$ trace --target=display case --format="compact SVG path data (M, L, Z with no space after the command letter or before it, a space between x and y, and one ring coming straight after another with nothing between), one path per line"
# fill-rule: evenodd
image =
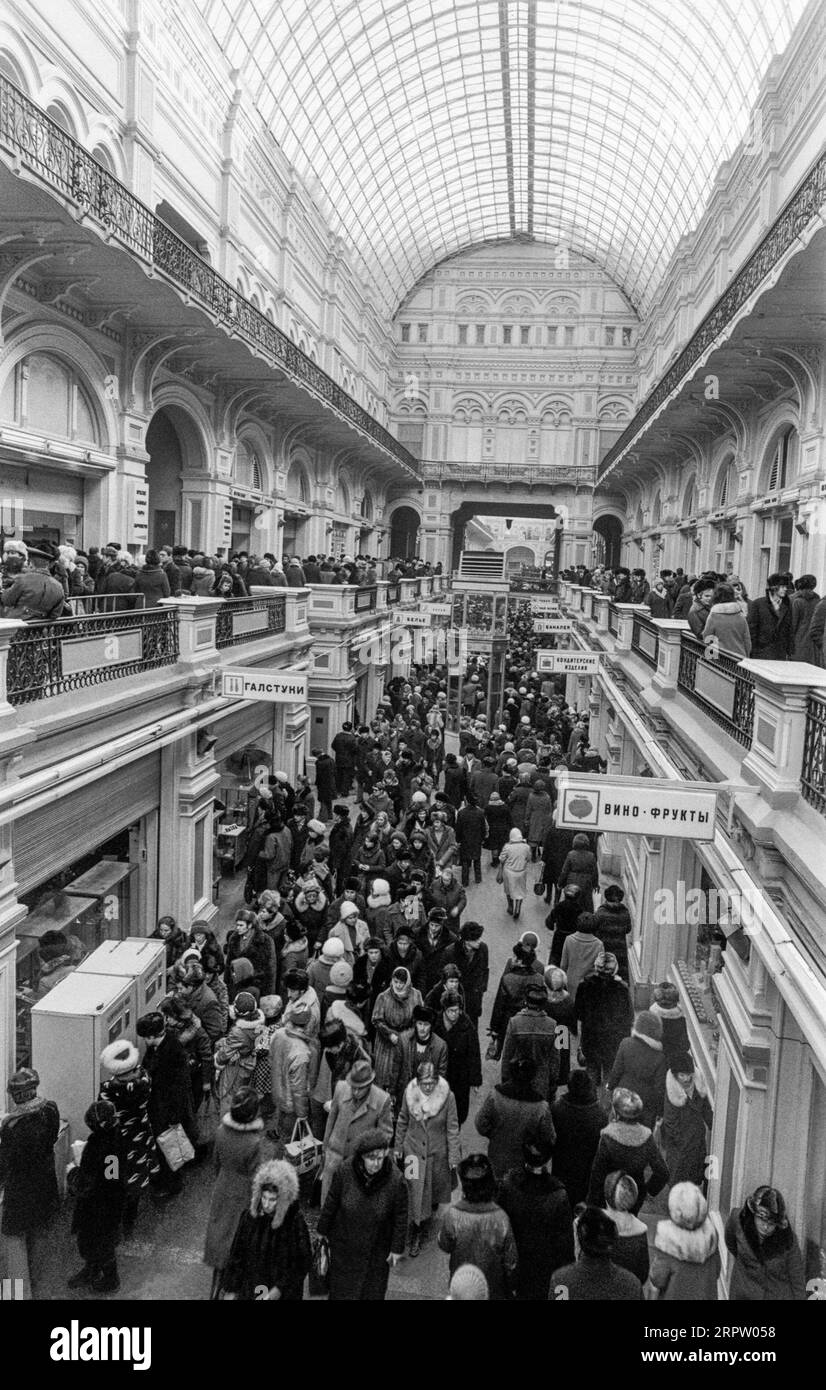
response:
M243 858L247 842L247 826L234 820L223 819L215 826L216 844L216 852L222 871L226 873L233 873Z
M136 1010L135 1006L136 984L133 978L84 973L76 970L31 1008L32 1063L39 1073L41 1094L56 1101L62 1118L68 1121L72 1138L85 1137L84 1114L98 1094L101 1081L99 1058L104 1047L122 1038L135 1042Z
M32 1048L31 1029L31 1012L33 1007L71 974L97 944L98 920L98 900L92 897L72 896L59 892L46 899L24 919L19 929L16 966L16 1067L31 1065ZM57 940L61 935L65 942Z
M134 887L139 865L112 858L103 858L64 887L64 894L73 897L94 897L98 906L98 940L114 940L123 938L137 925L133 920L135 905L135 894Z

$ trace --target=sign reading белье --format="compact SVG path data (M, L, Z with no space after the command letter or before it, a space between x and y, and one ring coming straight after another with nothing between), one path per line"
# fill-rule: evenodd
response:
M585 831L615 831L657 837L671 837L710 841L714 838L718 791L707 786L700 788L660 779L589 776L582 774L569 774L558 779L559 792L555 820L557 827Z
M304 673L281 673L252 668L223 671L222 676L222 695L226 698L242 700L255 700L276 703L306 703L308 691L308 675Z
M559 673L583 675L595 673L599 669L602 654L595 652L561 652L537 649L535 653L535 669L540 673Z

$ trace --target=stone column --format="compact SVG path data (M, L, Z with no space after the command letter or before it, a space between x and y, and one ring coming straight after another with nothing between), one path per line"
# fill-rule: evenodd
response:
M218 908L212 901L211 884L212 878L213 824L212 807L219 779L213 751L199 757L197 750L197 734L194 733L161 748L161 799L160 820L162 831L159 840L159 912L172 914L183 929L188 931L195 916L211 921L218 916Z
M673 699L677 691L680 659L682 632L691 632L688 623L682 620L654 620L659 636L657 670L652 680L652 687L662 699Z

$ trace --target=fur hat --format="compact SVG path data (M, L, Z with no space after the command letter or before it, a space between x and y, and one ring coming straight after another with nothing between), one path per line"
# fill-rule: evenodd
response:
M460 939L466 941L475 941L480 940L484 933L484 928L480 923L473 921L466 921L460 928Z
M350 900L345 900L340 904L339 911L339 917L341 921L352 917L359 917L359 911L358 904Z
M638 1094L626 1088L619 1087L614 1090L611 1097L613 1109L617 1119L630 1122L638 1121L643 1109L643 1102Z
M331 968L329 978L329 985L334 988L347 989L352 982L353 978L353 969L347 961L342 959L336 962Z
M280 996L274 994L262 997L259 1002L260 1009L266 1021L271 1022L277 1019L283 1011L283 1002Z
M538 975L535 979L531 981L526 988L525 995L526 1002L532 1004L542 1007L547 1003L547 989Z
M241 991L236 996L233 1005L235 1017L243 1019L253 1019L258 1012L258 1006L256 996L249 991Z
M305 969L293 968L285 972L283 983L287 989L294 989L302 992L306 991L309 986L309 977L308 973Z
M419 1004L414 1007L413 1012L413 1023L420 1022L428 1023L432 1025L435 1021L436 1015L434 1010L423 1004Z
M121 1075L133 1070L139 1064L139 1053L137 1048L126 1039L122 1039L106 1046L101 1053L100 1060L102 1068L112 1076Z
M661 1042L663 1033L662 1020L655 1014L643 1009L636 1016L633 1028L633 1033L640 1037L646 1038L652 1041Z
M487 1280L483 1272L477 1266L470 1264L463 1264L456 1269L450 1281L448 1299L454 1301L489 1301L489 1288Z
M669 1193L668 1200L669 1215L674 1224L682 1229L693 1231L702 1225L708 1213L708 1204L701 1190L695 1184L686 1181L675 1184Z
M241 1086L232 1095L229 1113L231 1119L237 1124L245 1125L250 1124L257 1119L260 1101L258 1094L252 1086Z
M575 1225L580 1247L585 1255L598 1256L609 1256L613 1250L618 1236L617 1228L612 1218L595 1206L586 1206Z
M321 960L327 964L333 965L344 957L345 953L345 948L344 944L339 937L329 937L323 944L321 954Z
M677 986L670 981L663 981L655 986L653 994L655 1002L663 1008L673 1008L679 1006L679 992Z
M137 1036L143 1038L152 1038L161 1036L164 1032L166 1027L166 1021L162 1013L158 1011L153 1011L139 1018L136 1025Z
M601 952L596 958L594 967L597 973L604 976L612 977L616 976L618 969L618 962L616 956L609 952Z
M607 1206L617 1211L624 1212L631 1212L639 1196L637 1184L629 1174L619 1171L615 1171L608 1174L604 1184L604 1193Z
M262 1216L261 1195L265 1188L274 1189L278 1195L278 1201L271 1224L273 1230L277 1230L283 1223L288 1211L298 1199L299 1193L298 1175L292 1165L282 1160L269 1160L261 1165L256 1172L252 1184L250 1204L250 1214L254 1217Z
M309 819L307 826L308 831L314 834L320 835L324 835L326 829L325 825L322 821L315 819Z
M303 1031L310 1025L312 1016L309 1008L302 1005L291 1012L288 1019L288 1023L291 1028L297 1029Z
M388 1149L392 1146L384 1130L370 1129L360 1134L355 1141L352 1152L356 1155L375 1152L384 1149Z
M689 1053L680 1053L672 1056L669 1066L669 1070L675 1077L681 1075L694 1075L695 1068L693 1060Z

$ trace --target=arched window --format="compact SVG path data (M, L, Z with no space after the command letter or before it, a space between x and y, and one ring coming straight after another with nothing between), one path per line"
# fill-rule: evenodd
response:
M299 464L294 462L291 466L288 474L286 488L288 497L305 504L309 504L310 496L309 485L304 470Z
M348 490L343 480L339 478L336 491L336 511L343 514L348 515L350 507Z
M22 71L17 63L9 54L4 51L0 50L0 73L26 94L28 94L28 89Z
M767 493L784 490L790 484L794 469L794 447L796 432L793 427L789 427L778 435L771 453L767 471L766 484Z
M49 105L46 113L49 118L62 130L71 137L75 138L75 131L71 120L65 108L62 103L54 102Z
M696 498L695 481L693 477L689 482L685 491L681 513L682 519L687 519L692 516L696 508Z
M373 506L371 497L369 493L365 492L362 497L360 511L362 518L369 521L373 519Z
M661 494L658 490L652 503L651 518L651 522L652 526L656 527L660 525L662 510Z
M238 486L253 490L263 491L264 470L254 446L249 440L240 440L237 447L235 469L235 480Z
M35 353L18 363L5 384L0 399L0 418L13 421L23 428L36 428L38 433L95 445L100 445L101 433L97 412L90 395L75 371L59 358L45 353Z
M727 461L721 468L718 475L717 490L715 501L715 508L721 509L733 503L736 497L737 489L737 474L733 458Z
M105 169L110 175L116 176L116 172L112 158L107 149L101 145L96 145L92 152L93 159Z

